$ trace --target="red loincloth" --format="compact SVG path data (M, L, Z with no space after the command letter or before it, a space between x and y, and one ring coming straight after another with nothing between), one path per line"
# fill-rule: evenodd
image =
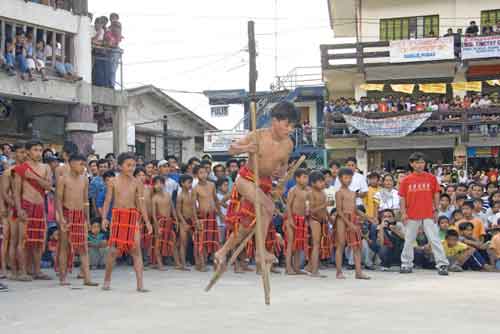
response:
M47 227L44 210L45 210L43 203L39 204L34 204L30 202L23 199L21 205L27 216L26 236L25 241L25 246L27 249L42 248L44 247L46 237Z
M70 210L65 208L63 211L64 218L69 226L69 238L71 247L71 251L75 254L81 254L87 250L87 246L88 240L87 235L85 230L86 224L86 217L85 213L83 209L77 210Z
M350 218L351 218L352 223L358 227L358 229L354 230L346 226L345 239L346 237L346 245L354 249L357 249L361 247L362 241L361 228L361 224L359 220L355 214L352 214Z
M219 230L217 224L215 211L210 213L207 213L204 217L200 215L198 218L200 223L202 227L201 230L195 227L193 235L193 240L195 251L199 255L203 255L203 250L205 247L207 255L214 253L220 248L220 241Z
M168 256L173 256L175 248L176 242L176 234L174 228L174 222L172 219L168 219L167 217L161 216L157 217L159 232L158 234L160 243L160 253L163 257Z
M295 226L294 235L294 239L292 245L292 251L294 252L303 250L305 255L307 258L309 254L309 227L304 216L294 215L293 214L293 218ZM285 250L289 242L286 236L286 228L285 230ZM284 217L284 221L286 222L287 217Z
M322 222L321 224L321 228L320 253L320 260L325 260L330 259L333 253L333 247L334 243L333 236L329 229L329 224L327 219L326 221Z
M140 219L142 220L139 226L140 234L140 241L141 249L143 250L143 254L145 254L145 256L151 260L155 257L153 255L154 247L153 238L153 234L149 234L146 225L143 221L144 220Z
M225 221L226 225L236 231L235 225L241 224L247 228L251 225L255 218L255 209L252 202L243 198L239 193L236 185L233 185L230 201L227 212ZM259 188L266 194L269 194L272 190L272 181L271 177L260 177ZM247 166L243 166L239 172L239 176L251 182L255 182L254 174Z
M266 236L265 245L267 252L273 253L277 256L279 256L281 252L281 246L279 240L276 236L276 230L273 224L269 224L268 232ZM256 253L256 248L255 237L248 242L246 250L247 256L250 258L254 258Z
M117 249L120 255L128 252L135 248L135 235L139 228L138 223L141 217L140 212L134 208L113 208L112 213L111 231L108 245Z

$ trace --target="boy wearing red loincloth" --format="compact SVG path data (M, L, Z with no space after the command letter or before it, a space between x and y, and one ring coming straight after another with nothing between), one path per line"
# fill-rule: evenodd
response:
M106 267L103 290L110 291L111 277L114 262L117 256L128 252L133 257L134 268L136 275L138 292L148 292L143 285L143 264L140 246L140 239L139 224L141 217L145 220L146 227L149 234L153 231L146 210L144 199L144 185L133 176L136 165L135 156L129 153L123 153L118 156L117 162L121 168L121 172L113 181L108 184L105 201L103 208L103 212L108 212L111 202L113 201L112 219L111 226L105 215L103 218L102 224L105 231L110 227L109 251L106 261Z
M193 172L198 178L198 183L193 190L193 195L196 205L195 225L194 240L195 254L197 254L200 262L196 264L196 270L203 272L207 271L206 266L206 256L213 254L220 248L219 235L219 230L217 224L216 217L220 212L219 204L216 194L216 189L214 183L208 181L208 174L206 169L199 166L195 166Z
M308 222L310 214L310 190L308 187L308 176L305 169L298 169L294 174L296 185L289 191L287 199L287 216L285 220L286 274L291 275L306 274L300 268L300 255L302 251L307 257L309 247Z
M288 136L298 118L298 112L292 103L282 102L275 106L271 112L271 127L252 132L240 140L230 145L229 155L251 154L248 163L241 167L239 174L233 186L233 191L226 218L226 223L233 232L224 245L215 255L214 260L217 265L225 267L228 252L237 247L252 230L255 217L256 192L259 192L263 228L262 240L265 240L269 225L271 221L275 206L270 194L272 187L271 177L275 175L280 177L286 173L289 157L294 145ZM264 254L256 254L256 262L261 263L271 263L276 261L275 255L266 250ZM260 174L259 189L255 186L253 169L256 161L258 165ZM259 143L257 148L257 138Z
M59 229L59 238L57 254L58 258L60 286L71 285L67 280L67 272L73 267L73 257L78 254L81 261L81 270L84 280L84 285L89 286L97 286L98 284L91 281L90 275L88 249L88 222L90 221L89 214L88 189L88 178L84 175L86 163L86 159L83 155L73 154L69 159L69 173L61 175L57 180L56 195L57 196L56 205Z
M45 198L45 191L52 190L52 173L50 167L41 162L43 146L41 142L37 141L29 141L25 147L28 152L28 160L14 168L15 176L14 182L15 196L14 195L16 209L18 217L17 222L19 225L18 255L17 260L19 264L19 274L17 279L21 281L30 281L31 277L26 274L32 273L33 279L46 280L51 278L42 272L40 267L42 254L45 246L47 227L44 202Z
M341 188L336 194L336 207L337 211L336 228L336 259L337 279L346 279L342 272L342 263L345 245L347 245L352 248L354 254L355 270L355 279L371 279L363 273L361 265L361 253L362 239L360 218L369 219L361 211L357 209L356 202L356 193L350 190L349 186L352 181L353 175L353 170L346 168L342 168L339 172L338 177L341 184Z
M180 176L180 180L179 181L181 189L177 196L176 210L179 227L179 235L180 239L179 246L180 262L182 270L188 270L186 267L186 252L189 238L192 238L193 234L196 209L195 206L195 201L192 190L193 177L189 175L185 174ZM199 263L199 259L195 259L195 263ZM198 256L196 252L194 252L195 256Z

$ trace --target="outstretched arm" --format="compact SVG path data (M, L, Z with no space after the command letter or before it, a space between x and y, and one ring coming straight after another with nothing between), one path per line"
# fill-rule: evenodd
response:
M257 151L256 138L256 134L255 132L251 132L245 137L231 144L229 148L228 153L231 155L237 155L245 153L254 153Z

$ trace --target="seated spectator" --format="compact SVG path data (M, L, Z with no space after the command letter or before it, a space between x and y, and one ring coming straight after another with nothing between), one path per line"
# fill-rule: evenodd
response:
M26 46L26 56L27 64L29 71L30 75L36 72L40 72L43 81L48 81L45 70L45 63L44 61L45 57L43 53L43 41L39 41L36 46L36 50L33 49L33 38L31 34L27 37ZM39 55L39 47L41 47L41 52ZM38 59L40 55L41 59Z
M405 231L404 226L401 222L397 222L394 211L387 209L382 212L381 218L381 222L377 228L377 237L380 248L378 254L381 260L381 266L384 270L394 265L401 265L401 255L404 245L404 235Z
M481 108L485 108L489 107L492 103L487 94L485 94L479 99L478 106Z
M462 212L464 217L462 220L455 222L458 227L463 223L467 222L473 224L473 236L478 240L483 241L486 234L485 232L484 225L481 219L473 217L473 213L474 205L472 201L466 201L462 207Z
M21 78L24 80L28 79L28 80L32 81L33 79L31 72L29 70L26 58L26 40L24 31L19 30L16 35L14 42L16 64L21 74Z
M488 252L490 244L478 239L474 237L473 233L474 229L474 225L470 222L466 222L459 225L459 240L471 248L475 249L478 254L480 258L484 259L485 264L489 258ZM487 265L485 265L485 269L492 269Z
M415 266L420 267L424 269L434 269L435 264L431 247L425 234L423 228L419 228L417 234L416 240L416 244L414 248L414 262Z
M495 269L500 272L500 225L498 224L490 228L489 232L492 237L489 249L490 261L494 261L495 265Z
M482 27L481 34L484 35L493 35L495 32L493 26L487 25L486 25Z
M450 264L449 271L452 272L460 272L465 269L482 270L486 268L491 268L486 263L485 259L474 249L459 241L459 236L457 231L453 230L449 230L446 235L446 239L442 241L444 250Z
M486 226L485 226L487 229L497 225L498 222L500 218L500 201L495 201L490 209L487 210L486 215Z
M16 76L15 67L15 61L12 53L13 51L13 44L11 39L7 39L6 42L5 54L4 55L0 55L0 68L4 69L9 76Z
M88 240L89 264L91 270L99 269L103 269L105 265L105 260L107 255L108 249L107 242L104 233L101 232L101 227L99 221L94 221L91 226L90 232L88 234Z
M70 62L64 61L63 63L62 55L64 51L62 48L61 44L58 42L55 50L56 60L55 66L57 74L62 77L66 80L74 82L79 81L80 81L84 78L75 74L73 66Z
M449 105L446 98L444 96L441 100L441 101L438 106L438 110L441 112L447 112L449 109Z
M352 112L352 110L347 103L346 99L342 98L340 104L340 112L344 114L351 114Z
M447 232L450 228L450 221L448 217L444 216L439 216L438 220L439 232L440 240L445 240L447 233Z
M479 30L478 26L477 26L475 21L471 21L469 26L467 27L465 35L470 37L473 36L477 36L479 32Z
M444 216L448 218L449 219L451 219L452 214L455 210L455 208L451 203L451 199L449 195L445 193L440 196L440 205L438 209L438 216Z

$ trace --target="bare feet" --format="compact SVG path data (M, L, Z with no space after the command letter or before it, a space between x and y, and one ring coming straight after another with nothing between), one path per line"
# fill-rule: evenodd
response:
M70 286L71 284L65 279L64 279L60 281L59 284L61 286Z
M106 282L106 280L103 284L102 288L100 288L104 291L109 291L111 290L110 283L111 282Z
M100 284L91 281L88 281L84 282L85 287L86 286L92 287L96 287Z
M185 267L186 266L177 266L176 265L175 270L182 271L191 271L190 269Z
M36 280L51 280L53 279L49 276L41 272L33 276L33 279Z
M286 275L293 276L297 276L297 273L293 270L286 269L288 270L285 271Z
M346 279L346 278L343 273L344 272L337 272L336 277L336 279L342 279L342 280Z
M84 275L80 272L77 277L77 279L84 279Z
M300 270L296 271L295 271L297 275L302 275L306 276L304 275L309 275L306 271Z
M143 288L137 288L137 292L143 293L147 293L151 291L150 290Z
M214 258L213 259L215 271L220 272L224 272L226 269L227 264L226 262L227 260L227 256L220 250L214 254Z
M264 254L264 258L263 258L265 263L272 264L277 263L277 259L274 254L270 253L266 251ZM261 254L256 254L256 255L255 259L257 264L258 264L262 263L262 259L260 255Z
M14 273L10 273L7 278L9 280L15 281L18 280L18 275Z
M167 267L166 269L165 267L160 265L157 265L152 268L159 271L167 271Z
M356 274L355 277L356 279L363 280L368 280L372 279L368 276L362 273L360 274Z
M311 273L310 276L314 278L327 278L327 276L319 273L319 272L315 273Z

